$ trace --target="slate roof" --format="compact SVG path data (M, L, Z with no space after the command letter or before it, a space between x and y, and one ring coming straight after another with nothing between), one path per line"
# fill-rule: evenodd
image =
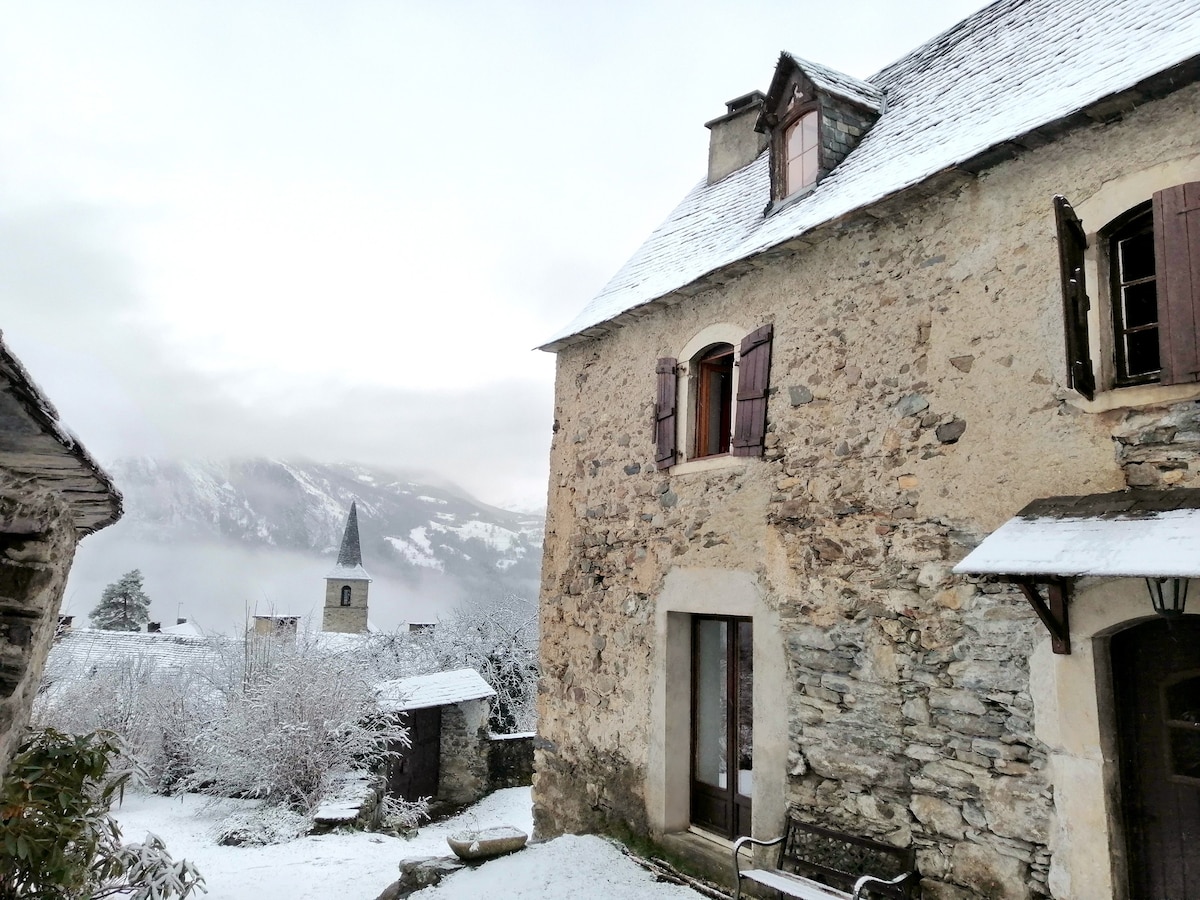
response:
M467 668L394 680L382 683L376 687L380 708L389 711L405 711L453 704L495 696L495 692L474 669Z
M663 298L688 296L704 288L706 277L873 205L955 167L976 172L1025 146L1036 146L1071 124L1092 121L1081 110L1102 118L1149 96L1161 95L1196 80L1200 41L1200 4L1195 0L998 0L866 80L886 96L885 111L851 154L805 198L766 218L762 213L769 199L768 153L714 185L700 182L578 316L540 348L553 351L603 333L635 318L637 308Z
M883 90L877 85L850 76L816 62L811 61L785 51L782 57L793 61L808 77L817 89L866 107L876 112L883 110L885 96Z
M164 672L179 674L186 669L197 669L201 663L216 662L220 655L210 642L203 638L177 634L113 631L89 629L70 629L63 632L51 647L45 668L44 681L50 684L61 684L91 677L98 672L119 668L133 662Z
M1032 502L983 541L953 570L958 573L981 574L1134 577L1175 577L1200 578L1200 489L1178 489L1170 491L1135 490L1095 495L1046 498Z
M91 533L117 521L122 513L122 496L109 477L73 434L60 422L57 411L20 362L4 343L0 333L0 468L34 479L58 492L72 512L75 526L81 535Z
M336 579L362 579L371 580L362 564L360 540L357 520L356 501L352 501L335 568L325 577Z

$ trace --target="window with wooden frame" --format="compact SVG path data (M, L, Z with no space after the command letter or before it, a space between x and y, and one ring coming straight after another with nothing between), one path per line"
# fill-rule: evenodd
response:
M1174 385L1200 382L1200 181L1171 187L1154 193L1150 201L1133 207L1100 229L1096 235L1102 271L1107 273L1108 304L1097 318L1107 329L1097 336L1100 346L1110 349L1112 374L1106 386L1116 388L1152 383ZM1096 390L1088 312L1090 305L1084 276L1085 254L1089 244L1085 229L1068 201L1059 195L1054 202L1058 230L1066 338L1068 383L1087 399L1093 399Z
M814 104L794 114L794 118L783 128L784 140L780 143L783 197L789 197L799 191L814 185L818 177L820 148L819 133L820 111Z
M350 586L346 585L341 588L340 597L340 605L343 607L347 607L351 606L352 590Z
M694 437L691 458L700 458L729 452L732 435L732 409L735 349L732 345L722 343L703 351L694 364L694 379L696 400Z
M665 469L683 462L725 455L740 456L761 456L764 448L773 326L767 324L748 334L736 346L724 341L708 342L684 364L685 377L681 379L679 362L673 357L660 358L657 364L657 394L655 406L656 467Z

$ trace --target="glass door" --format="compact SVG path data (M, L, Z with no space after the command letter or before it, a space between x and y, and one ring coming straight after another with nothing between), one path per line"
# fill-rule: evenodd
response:
M691 819L694 824L729 838L750 834L753 789L753 652L751 619L729 617L696 616L693 620L692 649L692 766Z

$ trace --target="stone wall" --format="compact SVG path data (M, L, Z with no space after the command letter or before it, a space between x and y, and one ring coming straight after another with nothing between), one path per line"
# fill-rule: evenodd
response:
M786 709L754 716L786 715L786 801L812 820L918 847L925 898L1048 897L1056 830L1055 789L1036 722L1028 659L1047 636L1024 600L1009 586L954 577L949 570L979 540L1035 497L1110 491L1129 485L1200 486L1200 428L1195 395L1143 393L1137 409L1089 406L1066 388L1059 272L1051 200L1057 192L1082 201L1109 182L1176 159L1200 159L1200 91L1193 87L1134 111L1122 121L1083 128L925 200L899 201L756 258L748 272L691 298L650 308L635 324L559 352L541 605L542 667L534 797L537 833L596 830L659 832L672 826L653 810L653 796L673 781L646 762L663 741L661 721L652 716L664 652L654 628L664 582L671 571L721 569L752 577L779 626L755 629L755 641L783 644L788 682ZM652 432L656 358L677 353L701 329L716 322L776 326L764 459L727 459L684 471L655 471ZM779 827L756 814L755 829L762 837ZM689 765L667 752L666 768Z
M327 579L327 584L322 624L322 631L359 634L367 632L369 581L362 579ZM351 606L342 607L340 601L342 586L349 586L351 590Z
M522 734L490 735L488 746L488 790L494 790L531 785L533 776L534 734Z
M0 472L0 521L9 527L0 536L0 779L27 723L30 709L42 675L42 669L54 635L60 603L76 545L76 533L73 519L57 492L39 490L36 482Z
M439 784L437 803L457 806L475 802L489 790L488 781L489 748L487 723L490 712L490 700L485 699L443 706L441 717L441 750Z

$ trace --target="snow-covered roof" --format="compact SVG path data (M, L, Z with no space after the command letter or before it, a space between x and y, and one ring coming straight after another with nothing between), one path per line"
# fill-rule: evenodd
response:
M337 565L327 574L326 578L333 580L348 580L359 579L371 581L370 577L361 564L350 566Z
M768 217L762 213L770 197L768 153L712 186L701 181L577 317L540 348L553 351L612 329L620 316L688 286L710 274L863 209L946 170L984 158L988 152L1135 86L1200 55L1200 14L1195 0L998 0L866 80L886 95L886 110L846 159L805 197ZM798 59L798 64L812 77L818 68ZM1195 72L1180 72L1179 84L1195 79Z
M877 85L855 78L823 65L784 51L782 55L793 62L805 73L816 88L878 112L883 108L885 96L881 88Z
M186 621L174 625L162 627L160 633L165 634L182 636L196 638L204 638L204 633L194 622Z
M1200 488L1166 491L1132 491L1109 494L1042 499L1030 504L988 537L953 569L956 573L975 574L1137 577L1175 577L1200 578Z
M495 692L474 669L468 668L394 680L379 684L376 689L380 708L390 711L404 711L453 704L495 696Z
M47 660L44 678L47 682L72 681L90 677L98 671L110 670L132 662L152 666L155 670L180 672L198 662L215 660L219 655L210 642L202 638L179 634L128 632L73 628L64 631L52 646Z

